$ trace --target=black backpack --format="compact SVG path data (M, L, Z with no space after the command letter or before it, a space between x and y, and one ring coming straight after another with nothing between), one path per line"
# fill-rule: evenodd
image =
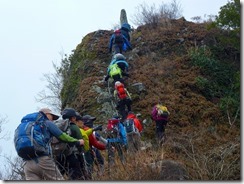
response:
M114 33L114 43L118 44L122 44L124 42L123 39L123 35L120 30L116 30Z

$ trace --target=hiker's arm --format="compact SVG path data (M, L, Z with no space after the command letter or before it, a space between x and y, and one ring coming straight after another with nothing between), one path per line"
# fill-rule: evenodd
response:
M62 141L67 142L76 142L79 140L77 139L76 139L63 132L60 136L56 137Z
M114 36L113 35L110 37L109 48L109 52L111 53L112 52L112 48Z
M121 135L122 141L123 144L127 144L126 133L124 126L120 123L119 126Z
M125 89L126 92L129 98L131 99L131 96L127 89Z
M117 95L117 90L114 90L114 96L116 99Z
M156 106L154 106L152 111L151 114L153 116L151 116L154 121L156 120L157 112Z
M91 145L100 150L105 150L106 149L106 145L102 143L98 142L94 134L91 134L89 137L89 141Z
M49 121L46 122L48 128L52 135L61 140L61 141L74 143L78 145L83 145L82 141L74 138L63 132L53 123Z

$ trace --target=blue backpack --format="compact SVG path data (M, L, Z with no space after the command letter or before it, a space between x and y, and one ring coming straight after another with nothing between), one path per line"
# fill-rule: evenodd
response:
M46 127L44 123L47 119L48 120L46 116L42 113L41 112L37 112L37 113L28 114L22 118L21 122L15 131L14 138L15 149L16 149L18 155L22 158L26 160L32 159L43 155L48 155L49 149L49 145L47 141L46 143L44 136L43 131Z

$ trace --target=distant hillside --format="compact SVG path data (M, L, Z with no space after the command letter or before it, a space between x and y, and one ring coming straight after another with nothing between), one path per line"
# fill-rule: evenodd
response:
M165 146L165 157L183 163L187 166L192 178L198 178L197 169L207 179L209 174L201 167L207 159L213 166L221 162L226 169L228 179L240 179L240 116L235 117L235 105L228 116L220 105L231 90L236 96L241 95L235 92L235 77L240 71L240 54L229 43L224 44L221 40L222 36L228 37L227 33L217 29L207 29L207 24L198 24L181 19L177 20L171 20L153 28L148 25L140 26L131 33L133 50L125 53L130 67L129 72L131 77L126 80L127 89L132 93L132 110L136 113L142 113L141 119L147 119L143 136L144 140L153 142L155 126L151 120L150 113L154 103L163 102L171 112L169 125L166 130L168 140ZM104 30L98 30L85 36L82 41L68 58L70 65L65 78L64 85L61 95L63 108L68 107L73 107L82 114L90 114L97 117L98 122L105 124L114 113L108 89L103 83L103 79L112 57L108 52L108 44L112 31ZM141 83L144 88L138 88L137 83ZM232 127L229 123L236 118ZM212 79L219 79L215 84ZM210 58L207 64L204 60ZM194 159L199 160L198 165ZM234 88L231 87L232 81Z

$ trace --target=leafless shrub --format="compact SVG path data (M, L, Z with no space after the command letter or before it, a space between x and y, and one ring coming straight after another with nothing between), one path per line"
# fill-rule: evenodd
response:
M161 18L176 19L180 18L182 15L182 10L181 5L175 0L171 0L173 1L169 4L162 3L159 10L160 12L160 16Z
M9 136L9 132L4 132L3 130L3 126L6 122L7 124L8 119L7 121L7 116L0 115L0 137L1 141L3 138L5 140L9 138L8 134Z
M198 23L211 23L215 21L216 17L215 15L206 15L205 13L204 18L200 17L202 16L196 16L191 18L192 21L193 19L193 22Z
M1 165L4 166L4 172L2 174L2 178L0 179L7 180L25 180L24 169L24 160L19 157L12 158L8 156L3 156L6 162Z
M37 100L35 101L45 104L59 112L61 111L61 92L63 85L64 75L60 69L57 65L53 63L53 67L55 71L54 73L49 73L43 74L43 81L47 82L46 89L44 89L36 95L38 96L34 98Z
M219 144L216 141L216 145L210 150L206 150L203 148L199 149L199 144L201 145L203 140L204 130L203 132L199 132L189 135L182 136L178 137L174 137L169 143L168 141L168 146L171 147L171 151L173 151L181 155L183 161L187 166L188 171L191 180L236 180L240 179L240 142L238 141L229 142L224 144ZM207 133L205 130L205 134Z
M154 4L150 6L144 3L145 4L140 4L137 8L137 12L134 17L134 18L132 21L135 25L140 26L145 24L149 25L153 27L157 27L160 22L165 22L165 20L170 19L175 19L180 18L182 14L181 15L182 10L180 4L175 0L171 0L173 1L169 4L162 3L157 10L155 4Z
M48 105L49 107L53 107L55 109L59 111L61 111L61 99L60 95L62 87L62 81L60 76L57 72L55 73L44 74L44 79L48 84L46 85L46 89L43 89L40 93L39 91L37 98L36 96L36 101Z
M145 4L140 4L137 8L137 13L134 17L133 23L138 26L146 24L150 25L154 27L157 26L157 25L159 22L160 15L158 10L156 8L155 4L154 4L150 6L144 3Z

